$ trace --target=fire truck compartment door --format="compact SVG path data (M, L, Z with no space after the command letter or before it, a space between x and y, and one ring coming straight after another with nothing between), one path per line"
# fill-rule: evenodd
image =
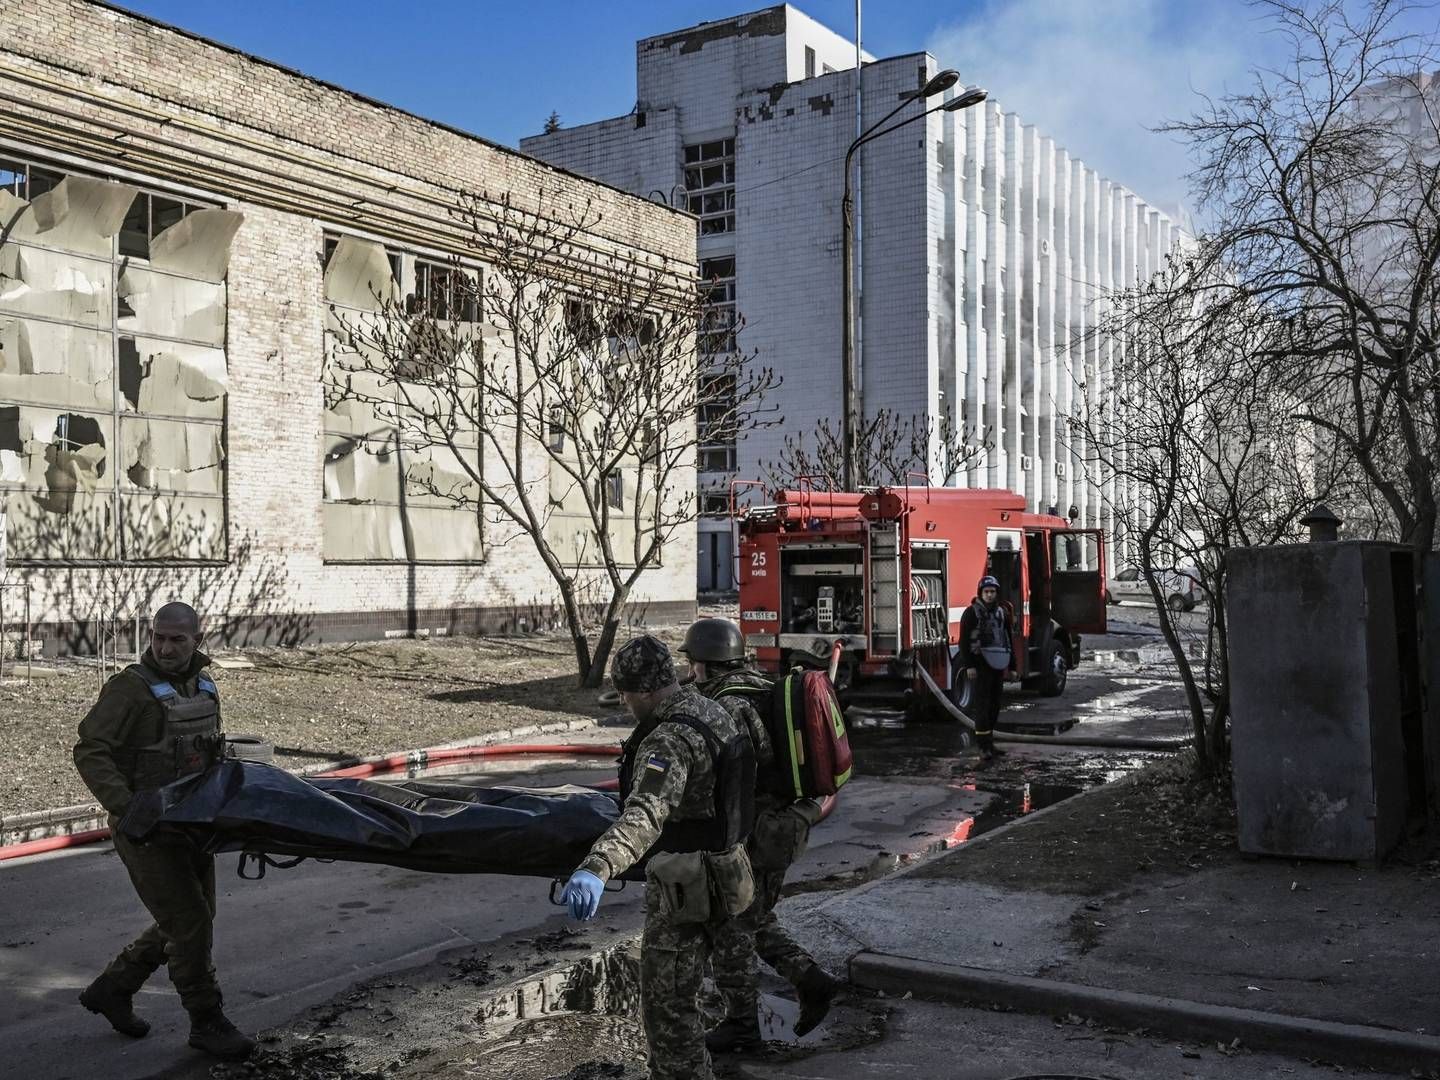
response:
M1104 633L1106 629L1106 609L1103 589L1104 575L1103 542L1100 530L1055 531L1051 538L1052 573L1051 578L1052 613L1055 620L1067 630L1080 633Z

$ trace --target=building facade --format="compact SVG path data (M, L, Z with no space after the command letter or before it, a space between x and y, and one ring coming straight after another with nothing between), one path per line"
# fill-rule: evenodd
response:
M534 627L554 621L554 588L529 539L490 527L494 516L432 496L463 481L463 469L439 452L386 453L381 418L335 396L338 321L375 319L383 296L469 322L495 348L477 314L455 305L455 274L482 276L454 207L463 194L534 202L542 191L591 204L600 219L584 240L596 250L645 261L687 288L695 272L696 237L690 216L174 29L87 0L32 0L0 6L0 487L9 563L0 622L15 627L28 589L30 618L48 649L94 647L99 625L128 627L165 599L191 600L223 636L238 641L299 641ZM694 609L694 544L686 535L642 581L633 600L653 614L687 617ZM574 530L561 504L553 527Z
M1070 441L1066 424L1082 384L1096 401L1105 399L1114 351L1125 347L1092 331L1106 291L1149 278L1182 237L1178 223L991 100L968 110L935 113L860 148L856 173L858 318L861 400L867 417L885 408L905 418L944 418L972 435L966 467L930 482L1009 488L1025 495L1033 509L1074 510L1080 524L1113 529L1114 480L1087 469L1085 448ZM731 477L758 478L780 455L786 438L841 419L842 163L851 140L903 103L939 69L925 52L857 64L855 45L787 5L641 40L637 45L637 102L632 115L523 139L523 150L555 164L696 213L701 277L720 282L744 324L740 342L785 379L773 399L786 423L701 454L702 487L717 512ZM731 587L733 540L729 523L714 516L700 525L700 588ZM927 107L912 99L896 117L899 121ZM927 106L963 91L958 85Z

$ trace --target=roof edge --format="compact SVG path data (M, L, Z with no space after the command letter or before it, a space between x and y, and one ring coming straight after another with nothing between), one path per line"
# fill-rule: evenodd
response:
M398 114L498 152L524 159L559 174L595 185L644 203L686 216L681 212L625 189L552 164L522 151L450 124L430 118L332 82L203 35L133 10L111 0L83 0L88 4L220 50L338 93L370 107Z

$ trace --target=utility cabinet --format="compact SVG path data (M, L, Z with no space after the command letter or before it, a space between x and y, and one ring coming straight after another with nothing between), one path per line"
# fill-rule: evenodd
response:
M1422 584L1438 574L1409 547L1348 540L1230 551L1226 605L1231 687L1234 783L1241 851L1254 854L1372 862L1381 859L1403 838L1409 824L1434 812L1437 749L1435 709L1427 710L1425 685L1435 667L1435 597Z

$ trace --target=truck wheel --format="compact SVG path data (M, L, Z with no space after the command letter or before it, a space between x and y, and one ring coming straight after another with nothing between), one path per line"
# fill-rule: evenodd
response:
M1067 651L1060 641L1052 639L1046 648L1043 669L1044 673L1041 677L1040 690L1042 695L1052 697L1062 695L1067 682L1069 665Z
M964 676L964 669L959 669L958 674L955 676L951 691L951 699L955 706L968 716L973 703L973 682Z
M1170 611L1176 613L1180 613L1187 610L1187 606L1185 598L1179 594L1172 594L1167 601L1167 606Z

